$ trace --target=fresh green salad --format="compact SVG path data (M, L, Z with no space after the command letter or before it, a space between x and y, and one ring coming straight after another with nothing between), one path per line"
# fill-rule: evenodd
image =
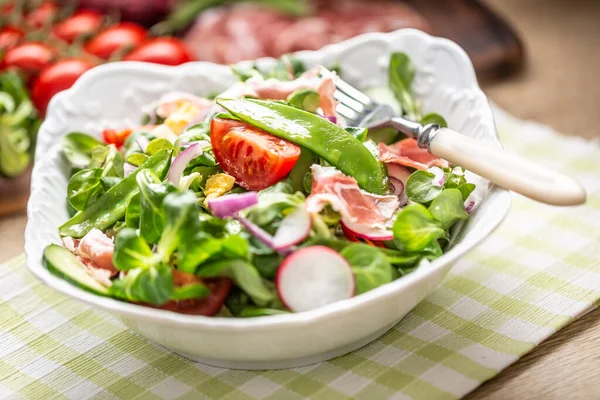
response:
M337 71L319 66L309 69L292 57L282 57L270 72L240 64L231 67L240 81L217 96L202 97L180 92L167 93L145 108L143 125L133 129L105 129L101 141L85 133L73 132L64 137L63 153L72 170L66 195L71 218L58 228L65 246L50 244L44 251L44 263L51 272L90 292L132 303L188 314L251 317L306 311L365 293L410 273L423 261L439 258L450 243L450 229L467 218L474 205L469 196L476 186L465 179L465 171L419 148L415 141L389 129L369 133L365 127L348 126L336 113L335 82ZM411 90L415 70L408 57L401 52L391 55L388 88L378 88L379 95L388 93L397 110L415 120L446 125L438 114L424 115Z

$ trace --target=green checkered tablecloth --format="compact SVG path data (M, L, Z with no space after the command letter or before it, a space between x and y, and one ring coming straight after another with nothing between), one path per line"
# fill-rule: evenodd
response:
M566 324L589 310L600 296L600 149L598 143L563 137L544 127L516 120L497 110L497 121L506 147L548 166L572 173L588 188L589 200L587 206L563 209L540 205L515 195L511 215L496 233L456 265L442 285L387 334L362 349L328 362L296 369L258 372L226 370L191 362L129 331L113 318L61 295L37 281L25 268L22 255L0 267L0 398L27 398L40 399L61 398L84 399L88 398L293 399L310 398L331 400L351 397L366 399L451 399L463 396L510 364Z

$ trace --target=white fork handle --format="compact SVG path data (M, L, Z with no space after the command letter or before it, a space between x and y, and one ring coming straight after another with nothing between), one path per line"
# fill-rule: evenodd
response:
M438 130L429 144L429 151L433 154L463 167L492 182L502 187L543 203L565 206L583 204L586 198L586 193L579 183L567 176L549 170L520 157L499 150L486 147L477 141L446 128Z

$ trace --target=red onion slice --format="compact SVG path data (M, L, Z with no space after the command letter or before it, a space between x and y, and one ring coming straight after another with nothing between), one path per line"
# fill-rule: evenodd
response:
M138 168L134 165L126 162L123 166L124 176L126 177L136 170Z
M203 149L200 143L194 143L181 152L173 161L170 167L167 177L168 181L175 185L178 185L183 173L189 162L203 153Z
M233 217L240 211L258 203L258 193L253 191L237 194L231 194L208 200L208 207L215 216L220 218Z
M445 182L446 178L445 172L440 168L438 167L432 167L427 171L434 174L433 183L435 185L439 186L443 186Z
M135 140L138 145L143 153L145 153L148 145L149 144L149 140L143 135L142 134L138 134Z

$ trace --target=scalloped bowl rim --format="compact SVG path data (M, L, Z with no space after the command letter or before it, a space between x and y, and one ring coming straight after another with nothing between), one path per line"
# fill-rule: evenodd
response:
M175 326L198 327L220 330L224 328L241 329L261 329L284 325L309 325L339 313L350 312L359 305L373 302L390 296L415 282L423 280L443 267L453 263L491 234L505 217L510 209L510 192L493 185L487 197L495 195L501 207L478 237L468 242L460 241L449 251L434 261L426 263L408 275L363 294L309 311L303 312L251 318L211 317L180 314L169 311L156 309L124 302L111 298L93 294L77 287L62 279L51 274L42 264L41 260L35 260L30 257L31 252L26 239L25 251L28 269L43 282L57 291L108 311L128 316L150 320L159 319ZM58 103L64 98L72 97L78 90L89 82L99 79L104 75L126 70L141 71L154 71L164 74L178 74L181 70L204 68L227 67L212 63L199 61L176 66L168 66L138 62L116 62L95 67L82 75L71 88L56 95L50 102L47 115L51 116ZM474 69L469 58L462 48L450 40L431 36L423 32L412 29L403 29L389 33L368 33L340 43L329 45L317 51L302 51L297 54L307 55L324 52L391 36L420 36L430 40L435 40L438 45L461 57L463 65L472 79L471 90L485 97L478 85ZM28 207L28 222L25 235L27 239L29 230L35 229L29 221L31 217L31 207ZM35 160L44 157L47 151L37 146ZM488 103L487 109L488 117L493 122L492 113ZM501 146L494 126L495 141L497 146ZM42 133L47 122L48 117L39 129ZM39 163L34 164L34 174Z

